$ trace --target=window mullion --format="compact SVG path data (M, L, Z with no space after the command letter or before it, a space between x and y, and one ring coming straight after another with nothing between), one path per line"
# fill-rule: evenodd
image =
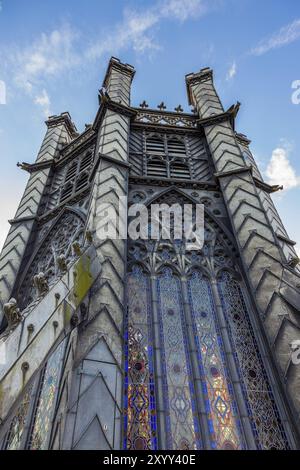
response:
M195 389L197 406L200 424L200 429L203 447L203 449L209 450L211 449L210 440L209 438L210 434L208 427L207 418L207 412L205 404L203 397L202 388L202 381L200 375L194 333L193 328L193 324L188 295L187 282L186 278L181 278L183 306L185 318L185 322L187 330L188 342L188 347L191 360L191 366L193 374L193 378L190 378L190 380L194 380Z
M160 327L158 311L157 281L156 276L152 276L150 279L151 283L151 297L153 320L153 335L154 353L155 375L156 406L158 430L158 449L167 450L166 439L165 416L166 415L165 411L163 393L164 389L162 377L162 359L161 361L162 350L160 334Z

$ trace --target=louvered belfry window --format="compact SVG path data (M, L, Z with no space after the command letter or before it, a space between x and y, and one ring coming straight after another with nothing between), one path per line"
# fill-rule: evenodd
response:
M147 176L158 177L162 177L182 179L190 179L191 175L186 146L184 139L182 140L175 138L170 138L165 134L163 135L151 135L146 138Z
M210 167L206 145L203 139L193 135L177 135L165 133L153 133L145 131L132 131L130 138L130 153L129 157L131 165L131 175L141 175L154 178L169 178L183 180L210 180L212 176L212 172Z
M89 185L89 176L93 160L93 152L89 150L79 158L77 158L68 165L66 170L64 182L61 189L60 196L60 203L64 202L70 197L79 192Z

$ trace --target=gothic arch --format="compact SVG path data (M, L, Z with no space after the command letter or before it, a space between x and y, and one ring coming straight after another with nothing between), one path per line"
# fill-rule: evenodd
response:
M156 439L166 431L165 449L193 449L200 448L243 449L247 448L280 449L288 448L288 443L266 371L260 353L248 312L250 302L245 302L246 289L238 260L234 253L235 243L228 229L205 206L205 241L201 250L187 251L184 242L176 244L176 240L129 241L128 262L129 293L126 332L128 336L125 370L127 383L125 387L125 407L128 411L127 427L125 426L127 448L134 449L137 441L143 448L156 448ZM186 194L178 188L171 187L164 190L150 199L148 207L153 203L197 203L194 198ZM156 400L163 400L163 407L165 411L156 416ZM246 408L251 409L251 417L242 423L241 416L247 416ZM150 310L154 318L155 328L146 314ZM206 402L206 417L199 412ZM150 438L155 429L160 429L154 440ZM247 363L250 353L252 360L255 370ZM133 373L136 367L144 371L142 375ZM234 361L227 359L229 353ZM251 342L251 351L246 349ZM149 413L154 416L152 422Z
M19 283L20 287L17 293L17 297L20 303L23 308L34 300L37 296L32 284L33 276L42 271L46 276L49 284L53 283L60 276L60 270L58 264L58 257L63 255L67 264L71 263L74 258L74 254L72 248L72 243L76 241L82 242L83 240L85 221L85 216L80 210L66 206L54 220L34 250L24 270Z

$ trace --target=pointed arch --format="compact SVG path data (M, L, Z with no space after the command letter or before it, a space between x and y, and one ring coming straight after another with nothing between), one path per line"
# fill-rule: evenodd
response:
M58 262L59 256L63 255L68 266L73 260L74 254L72 249L72 245L74 241L83 242L85 222L85 215L78 209L72 207L66 206L54 220L35 248L23 271L19 284L20 287L17 294L20 304L23 308L30 303L36 296L32 283L33 275L43 272L46 276L49 284L53 283L59 277L60 273Z

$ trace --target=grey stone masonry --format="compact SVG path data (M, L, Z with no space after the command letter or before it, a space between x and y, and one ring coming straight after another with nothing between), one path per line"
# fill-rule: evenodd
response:
M297 270L289 265L275 230L279 230L270 220L278 217L269 194L264 196L253 178L258 175L257 168L253 169L251 164L245 160L229 115L224 109L214 87L212 70L207 68L195 74L186 75L186 80L190 104L195 106L199 114L199 123L203 125L216 170L215 176L219 181L241 257L257 308L258 315L253 312L252 319L254 325L262 325L270 346L265 350L267 369L271 362L270 348L277 363L275 369L281 378L279 382L286 392L287 399L285 405L299 426L300 410L300 367L294 364L291 359L292 352L291 343L300 339L299 319L300 299L300 278Z
M42 145L36 159L36 165L30 173L30 177L18 208L14 219L10 221L11 227L0 256L0 325L3 318L2 308L4 303L8 301L11 295L14 285L21 263L35 220L37 216L42 197L49 175L51 163L58 153L62 146L70 142L72 138L76 135L76 129L67 112L60 115L51 117L46 121L47 129Z
M113 207L119 216L119 198L128 195L128 152L130 128L130 118L125 114L107 108L98 131L94 177L87 226L93 237L93 242L103 269L90 296L88 323L84 330L79 334L76 355L76 363L79 364L73 380L71 404L73 408L68 415L64 441L64 449L121 449L123 399L122 394L123 372L123 323L124 319L127 245L126 240L113 238L101 239L97 236L105 210L109 207ZM135 70L129 65L120 63L117 59L112 58L103 84L111 102L121 104L125 110L130 105L130 89ZM127 205L124 209L124 222L127 222ZM118 223L111 222L119 234ZM74 419L74 410L78 410L78 419ZM87 398L89 404L88 415L86 407ZM82 377L81 382L77 377Z

